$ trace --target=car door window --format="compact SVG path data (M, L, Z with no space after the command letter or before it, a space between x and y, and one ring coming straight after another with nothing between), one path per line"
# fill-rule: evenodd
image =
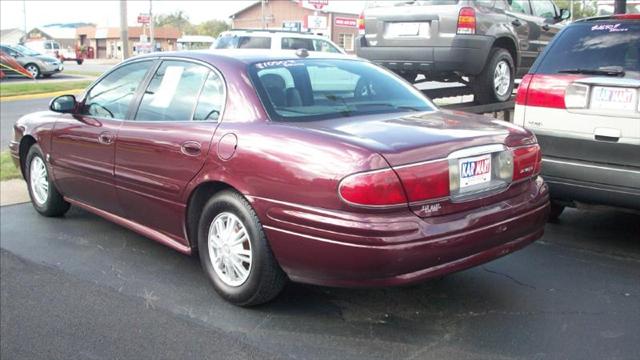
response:
M199 94L210 71L207 67L195 63L180 61L164 61L155 73L144 94L137 113L135 119L142 121L191 121Z
M239 38L237 47L240 48L263 49L271 49L271 38L267 37L246 36Z
M81 110L81 114L99 117L121 119L125 119L127 115L131 102L138 87L143 80L153 61L141 61L122 66L116 69L107 75L102 79L88 92Z
M527 0L513 0L511 3L511 11L516 13L529 14L530 14L529 1Z
M324 40L320 40L314 39L313 42L315 51L323 52L336 53L340 53L340 52L335 46Z
M556 16L555 12L555 8L552 2L548 1L531 1L532 9L535 16L549 19L551 18L555 18Z
M304 38L285 37L281 39L281 48L284 50L295 50L303 48L312 51L316 50L314 48L312 39Z
M216 72L210 71L200 94L193 119L197 121L218 121L221 113L224 102L224 84L220 76Z

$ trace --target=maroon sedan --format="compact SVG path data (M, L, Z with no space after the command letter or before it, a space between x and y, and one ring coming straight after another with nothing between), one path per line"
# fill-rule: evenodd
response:
M255 305L276 297L287 280L331 286L389 286L413 283L477 265L522 248L542 235L548 211L548 190L540 176L540 150L533 133L508 123L462 113L440 110L412 86L384 69L363 60L335 54L296 52L261 54L248 51L155 53L125 61L97 80L78 101L68 94L52 100L49 111L30 114L17 121L10 153L27 181L34 208L45 216L62 216L73 204L187 254L198 252L204 269L218 292L227 300L240 305Z

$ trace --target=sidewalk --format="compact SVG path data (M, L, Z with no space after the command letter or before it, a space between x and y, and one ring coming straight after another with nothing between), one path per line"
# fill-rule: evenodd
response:
M9 180L0 182L0 206L12 205L13 204L28 202L30 201L26 183L23 179L13 179Z

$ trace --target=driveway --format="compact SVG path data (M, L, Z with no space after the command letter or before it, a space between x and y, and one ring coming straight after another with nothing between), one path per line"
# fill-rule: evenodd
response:
M221 300L208 284L197 259L176 252L74 207L62 220L38 216L29 204L0 207L2 262L1 358L84 359L129 358L231 358L376 359L394 358L409 359L637 359L640 346L640 216L610 211L594 212L567 210L558 224L549 224L543 239L518 252L482 266L416 286L387 289L341 289L291 284L275 302L252 309L237 308Z

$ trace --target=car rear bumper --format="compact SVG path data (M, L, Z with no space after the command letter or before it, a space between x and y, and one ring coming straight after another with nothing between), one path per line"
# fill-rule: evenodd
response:
M594 163L543 156L542 174L550 189L551 197L558 200L573 201L622 207L632 209L640 209L640 169L632 167L625 167L606 164Z
M360 57L367 59L397 72L415 72L429 75L452 72L459 72L465 75L476 75L480 73L486 63L492 45L495 39L489 36L473 35L459 35L454 37L450 46L429 46L427 39L424 46L415 47L389 46L370 46L362 35L356 39L356 54Z
M417 217L408 210L384 214L372 214L350 213L304 207L260 198L250 198L259 213L272 249L279 263L293 281L322 285L355 287L392 286L414 283L474 266L502 256L521 248L542 236L549 209L547 186L539 178L530 183L527 191L513 198L465 212L423 219Z

